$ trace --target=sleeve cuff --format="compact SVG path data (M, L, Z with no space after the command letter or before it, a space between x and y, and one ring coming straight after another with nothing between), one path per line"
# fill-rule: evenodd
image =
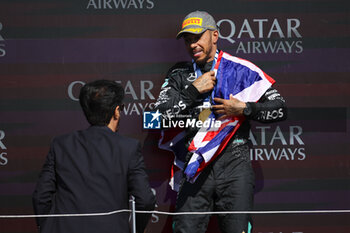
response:
M250 107L250 113L248 117L251 117L256 115L258 110L257 111L257 106L255 102L247 102L246 104L249 109Z
M183 91L187 97L188 96L192 101L195 101L200 94L198 90L192 85L192 84L188 86L186 90L185 88L184 91Z

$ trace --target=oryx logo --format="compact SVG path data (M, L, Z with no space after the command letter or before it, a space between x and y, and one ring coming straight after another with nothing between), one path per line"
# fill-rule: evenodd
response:
M163 114L159 113L159 110L155 111L157 112L144 112L143 115L143 129L160 129L161 127L161 120L160 116Z

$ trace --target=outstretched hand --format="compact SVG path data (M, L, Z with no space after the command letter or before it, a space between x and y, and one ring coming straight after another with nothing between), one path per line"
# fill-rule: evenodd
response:
M232 94L230 94L230 99L214 98L214 101L219 104L215 105L212 105L212 110L213 110L215 114L222 115L217 119L221 120L228 117L240 116L243 115L243 111L246 106L246 103L234 98Z

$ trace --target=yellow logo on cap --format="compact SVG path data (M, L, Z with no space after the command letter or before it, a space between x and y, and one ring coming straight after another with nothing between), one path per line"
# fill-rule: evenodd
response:
M187 28L189 29L184 29L183 32L188 32L197 33L201 33L203 30L203 28Z
M182 27L183 28L187 26L192 25L202 26L202 18L192 17L194 18L189 18L184 21Z

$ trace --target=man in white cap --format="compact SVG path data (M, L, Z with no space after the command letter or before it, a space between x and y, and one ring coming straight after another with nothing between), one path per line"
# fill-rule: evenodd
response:
M187 15L183 21L181 31L177 34L177 38L183 38L188 52L193 62L181 62L172 67L168 73L155 106L163 113L171 117L177 114L188 115L198 120L204 120L213 115L219 120L230 119L237 119L237 121L227 121L231 123L240 122L231 131L226 134L225 139L218 144L219 149L213 157L207 158L207 152L193 147L199 128L193 127L186 129L186 134L183 145L188 152L184 159L183 176L178 193L176 208L176 212L237 211L248 211L253 209L253 199L255 178L249 155L249 135L250 125L249 120L253 120L266 123L280 121L286 119L287 113L285 102L277 90L271 87L275 81L253 64L245 60L234 57L217 49L219 34L215 21L207 12L196 11ZM218 214L218 221L221 232L234 233L250 232L252 228L251 215L243 214ZM182 215L174 216L173 221L174 232L189 232L193 233L206 231L210 216L203 213L203 215ZM213 143L206 141L208 145ZM198 157L193 159L194 154Z

